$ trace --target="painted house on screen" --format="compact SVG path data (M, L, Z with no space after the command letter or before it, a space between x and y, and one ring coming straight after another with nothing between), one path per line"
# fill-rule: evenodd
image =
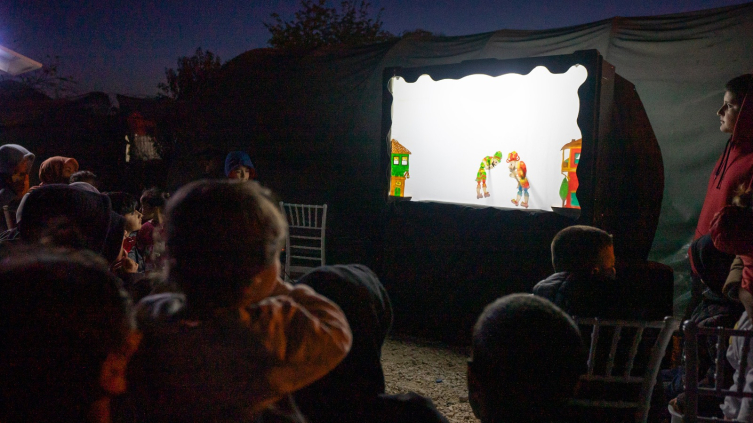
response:
M397 141L393 139L391 142L391 164L390 195L397 197L404 197L405 191L405 182L407 178L410 178L409 169L409 156L411 152Z

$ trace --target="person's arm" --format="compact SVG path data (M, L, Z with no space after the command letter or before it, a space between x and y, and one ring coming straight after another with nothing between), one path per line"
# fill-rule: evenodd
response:
M250 326L253 332L258 334L264 347L272 356L272 365L267 375L271 389L280 395L293 392L319 379L339 364L349 351L352 341L352 335L347 320L339 307L306 285L292 285L281 282L271 296L260 302L247 308L250 318Z
M728 254L743 255L753 252L753 210L736 206L726 206L721 211L716 214L712 220L710 228L710 235L715 247L719 250Z

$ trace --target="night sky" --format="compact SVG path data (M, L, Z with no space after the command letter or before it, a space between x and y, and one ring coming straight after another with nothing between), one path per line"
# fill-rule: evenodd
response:
M178 56L191 55L198 46L218 54L224 62L248 50L267 46L268 32L261 22L271 22L270 13L276 12L289 19L299 7L298 0L259 1L243 0L219 0L211 1L189 0L82 0L76 1L0 0L0 44L43 63L50 61L47 57L59 56L62 73L78 80L78 92L99 91L141 96L156 95L158 83L164 81L165 67L175 67ZM381 7L385 29L395 34L419 28L450 36L471 34L506 29L546 29L576 25L619 16L646 16L675 13L747 3L739 0L583 0L497 1L475 0L422 0L418 1L374 0L370 10L375 14Z

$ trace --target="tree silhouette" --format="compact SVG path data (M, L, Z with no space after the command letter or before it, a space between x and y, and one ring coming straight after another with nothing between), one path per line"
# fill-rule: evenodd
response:
M368 16L370 3L363 0L359 3L355 0L345 0L340 3L340 10L327 6L327 0L301 0L301 10L295 13L293 20L286 21L277 13L270 14L274 23L263 23L272 36L268 41L269 45L275 48L296 52L303 52L313 50L321 47L339 45L354 46L380 42L395 38L394 35L382 29L381 8L374 19Z
M19 82L25 86L50 97L56 99L69 97L77 94L77 81L71 76L66 76L61 73L60 56L47 56L42 68L13 77L8 75L1 75L0 80L10 80Z
M158 88L162 91L160 95L176 99L184 98L202 90L208 86L216 77L221 67L220 57L209 51L204 51L200 48L197 48L195 54L189 57L185 56L178 58L178 65L177 69L165 68L166 83L159 83Z

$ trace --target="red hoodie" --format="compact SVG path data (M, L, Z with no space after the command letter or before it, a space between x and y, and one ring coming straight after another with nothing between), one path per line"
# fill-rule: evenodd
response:
M729 141L722 156L718 160L710 177L703 206L699 217L694 240L709 233L712 220L717 212L729 204L738 186L743 183L750 184L753 173L753 100L753 96L749 95L743 98L737 121L732 136Z

